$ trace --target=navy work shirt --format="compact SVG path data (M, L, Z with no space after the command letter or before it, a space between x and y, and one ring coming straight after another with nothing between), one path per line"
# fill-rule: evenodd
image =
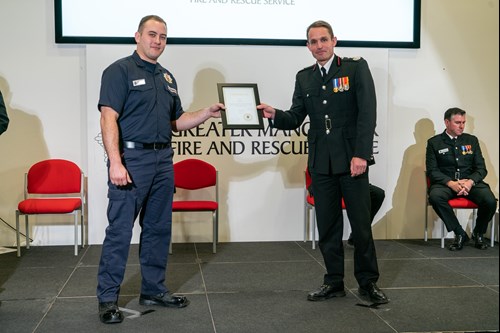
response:
M116 61L104 70L102 77L100 95L98 106L99 111L103 105L110 107L119 113L118 122L121 141L130 141L142 143L160 142L165 143L171 142L172 131L171 121L179 118L184 112L177 91L177 84L171 73L158 63L154 64L143 61L135 50L132 55Z

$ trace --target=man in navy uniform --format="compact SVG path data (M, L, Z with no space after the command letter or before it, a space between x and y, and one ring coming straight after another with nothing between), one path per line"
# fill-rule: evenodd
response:
M294 129L301 125L305 118L309 115L310 125L308 136L309 153L308 160L308 169L311 174L319 233L319 247L322 253L327 271L319 288L308 294L308 301L320 301L335 297L345 296L344 277L343 220L341 202L343 196L354 239L354 274L359 286L358 292L374 303L381 304L390 301L377 285L379 274L375 248L371 230L370 201L368 170L369 162L373 160L372 152L376 121L376 97L374 83L367 62L361 58L340 58L333 52L337 40L329 23L322 21L316 21L307 28L307 46L317 63L298 72L296 76L292 105L289 111L277 110L266 104L259 105L265 116L272 119L273 126L282 129Z
M108 203L107 215L109 223L103 244L98 273L97 297L99 302L99 317L104 324L120 323L124 317L117 304L121 284L123 280L134 222L138 215L141 228L139 252L142 278L139 304L144 305L157 305L167 307L181 308L190 304L186 297L172 295L165 285L165 277L171 233L173 194L174 190L173 151L171 146L172 130L180 131L192 128L212 117L220 117L220 111L224 106L219 103L195 112L184 112L177 90L177 84L172 74L156 61L166 47L167 29L165 21L156 15L143 17L135 34L136 50L132 55L117 61L103 71L98 109L102 112L100 121L103 141L108 157Z
M462 250L464 245L469 241L469 237L461 226L448 201L454 198L463 196L475 203L478 207L476 223L472 236L476 248L483 250L488 248L483 236L487 229L489 223L496 211L496 200L488 184L483 181L487 174L485 163L477 137L464 132L466 120L466 111L455 107L447 110L444 115L445 130L440 134L428 139L426 153L426 173L430 180L429 201L446 226L448 232L453 231L455 235L453 243L449 246L449 250L454 251Z

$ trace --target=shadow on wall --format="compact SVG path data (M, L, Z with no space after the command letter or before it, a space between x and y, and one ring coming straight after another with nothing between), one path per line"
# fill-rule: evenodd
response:
M434 22L441 28L432 28L433 45L444 60L443 69L451 78L450 82L456 82L453 89L463 101L461 105L455 105L467 111L467 121L465 131L478 137L488 172L487 181L497 198L499 194L494 192L498 185L498 171L491 162L490 156L498 157L498 135L496 141L488 144L480 140L486 133L481 134L482 128L475 132L474 119L470 116L478 113L477 109L481 108L482 115L487 109L491 115L488 119L481 119L481 122L498 123L498 93L499 85L498 74L499 70L498 21L498 1L460 1L460 5L450 5L452 1L437 1L432 3L432 11L444 15ZM450 42L468 47L462 47L458 53L449 47ZM442 29L443 22L454 29ZM473 82L474 89L462 82ZM488 151L489 146L491 150L491 155ZM491 23L496 21L496 25Z
M219 210L219 238L221 242L228 241L231 233L229 219L232 204L228 195L232 182L247 181L258 177L266 172L278 172L283 179L283 183L286 188L303 188L303 175L307 159L305 152L307 137L293 133L289 136L283 135L282 131L276 136L272 136L269 132L261 136L259 130L249 130L245 131L235 130L232 134L229 130L224 131L220 119L208 120L201 126L198 138L193 136L197 131L189 131L173 138L177 148L175 152L174 163L190 157L204 160L214 165L219 171L219 199L221 206ZM194 80L193 93L193 102L184 110L189 111L195 111L213 104L219 101L217 89L217 83L226 83L226 78L219 70L209 67L199 70ZM209 241L211 237L210 223L200 223L198 228L188 228L186 224L177 223L174 220L173 235L182 234L186 242L200 237ZM257 199L251 202L256 212L261 212L267 209L265 205L276 200L268 186L273 186L273 184L263 184L259 187L259 193L248 193L244 197ZM270 141L275 142L279 141L279 146L288 151L300 152L298 146L303 148L302 154L284 154L273 149L267 149ZM200 141L201 150L193 148L193 143ZM234 148L233 154L227 153L223 147ZM265 132L268 129L268 121L264 119ZM193 216L193 222L199 221L200 216ZM189 220L184 213L183 220ZM197 234L193 234L194 229L198 229ZM188 146L192 148L184 150ZM199 154L193 154L196 150Z
M387 238L420 238L420 235L416 235L415 231L423 233L426 193L425 170L425 155L427 140L431 137L435 135L435 128L433 123L429 118L424 118L417 121L414 128L414 133L415 143L407 148L404 153L400 169L401 171L392 198L392 208L387 212L388 218L392 227Z
M17 108L12 103L12 93L6 80L0 74L0 89L2 92L10 121L8 129L0 138L0 217L15 229L15 212L18 203L23 197L24 175L28 170L31 165L38 161L49 157L48 150L44 139L42 126L38 117L31 112ZM15 246L15 232L2 222L0 225L0 246Z
M487 144L480 139L481 133L480 134L481 129L479 129L479 133L475 135L475 118L470 115L468 110L464 110L467 112L466 119L465 132L472 134L477 136L480 144L482 154L484 158L487 172L488 172L485 181L488 184L495 195L497 199L499 194L494 192L498 185L498 180L497 173L494 167L495 166L491 163L491 159L488 148L492 146ZM494 227L498 228L498 212L493 218L493 222L497 225ZM486 234L490 234L492 223L490 222L488 226L488 230ZM468 220L472 220L472 213L470 213ZM468 228L469 232L472 225L469 225ZM471 110L471 114L475 111ZM497 238L499 234L497 231Z
M489 145L485 142L480 139L481 133L475 134L475 118L470 115L468 110L464 110L467 112L466 119L465 132L472 134L477 136L480 144L482 154L485 160L486 168L488 172L487 177L487 182L492 190L493 191L498 185L498 180L497 173L491 161L490 155L488 149ZM473 110L470 111L473 113ZM495 195L498 197L498 194ZM478 130L481 131L481 129Z

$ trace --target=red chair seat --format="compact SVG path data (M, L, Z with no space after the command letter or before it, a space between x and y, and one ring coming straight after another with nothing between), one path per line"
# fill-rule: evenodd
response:
M175 211L213 211L218 209L218 205L217 202L209 201L174 201L172 206L172 210Z
M452 208L461 209L477 209L478 207L475 203L468 199L464 197L459 197L449 200L448 202Z
M18 204L18 210L23 214L58 214L71 213L80 208L82 203L79 198L54 198L52 199L27 199L23 201Z

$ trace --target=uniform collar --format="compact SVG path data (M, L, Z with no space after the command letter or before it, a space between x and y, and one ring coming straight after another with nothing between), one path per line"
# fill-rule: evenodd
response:
M145 61L141 58L140 57L136 50L133 51L132 57L138 66L149 69L153 68L153 71L151 72L156 72L157 70L161 68L161 66L157 61L156 64L155 64Z
M329 75L330 71L330 69L332 64L335 57L334 55L327 63L324 64L326 65L320 66L318 63L317 65L319 68L324 67Z
M444 130L442 134L443 139L447 142L451 144L455 143L454 142L453 140L454 138L454 137L450 135L445 131L447 130ZM460 140L460 136L455 137L456 141Z

